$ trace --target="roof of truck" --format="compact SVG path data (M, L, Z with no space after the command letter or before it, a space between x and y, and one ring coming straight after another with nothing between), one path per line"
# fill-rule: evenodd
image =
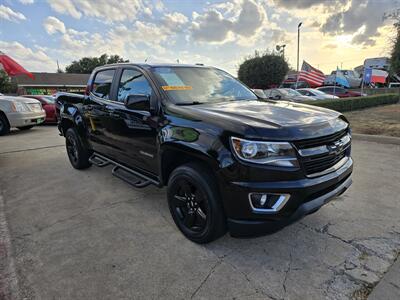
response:
M169 63L138 63L128 62L126 63L121 63L109 64L98 67L99 68L109 67L114 66L138 66L143 68L160 67L200 67L198 68L205 67L209 67L202 64L189 64Z

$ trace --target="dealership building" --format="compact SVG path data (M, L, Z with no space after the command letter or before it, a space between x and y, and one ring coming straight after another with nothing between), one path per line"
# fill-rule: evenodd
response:
M51 95L58 92L84 93L90 74L82 74L60 73L50 73L32 72L34 77L33 79L25 75L18 76L12 77L12 81L17 87L17 95Z

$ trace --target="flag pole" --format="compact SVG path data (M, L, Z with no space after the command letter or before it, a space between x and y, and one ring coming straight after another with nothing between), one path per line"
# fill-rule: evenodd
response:
M335 78L337 78L338 66L337 67L335 74L334 88L333 92L334 96L336 96L335 93L336 87L336 83L337 79Z

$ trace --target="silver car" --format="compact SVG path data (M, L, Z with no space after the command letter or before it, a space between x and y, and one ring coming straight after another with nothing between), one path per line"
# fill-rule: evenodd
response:
M314 98L302 95L296 90L288 88L274 88L276 89L272 89L264 90L264 94L265 94L267 98L275 100L283 100L296 102L311 101L315 100Z
M310 88L301 88L303 89L299 89L295 90L297 91L303 95L306 96L314 98L316 100L336 99L339 98L339 97L325 93L322 91L316 89Z
M40 102L34 99L12 96L0 96L0 135L4 135L10 132L10 128L15 127L21 130L27 130L38 124L43 123L45 118L45 112L42 107Z

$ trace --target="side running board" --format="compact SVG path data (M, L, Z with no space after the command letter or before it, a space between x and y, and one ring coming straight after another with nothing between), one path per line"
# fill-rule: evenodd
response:
M112 174L116 177L137 188L142 188L152 184L157 186L161 186L159 182L142 174L137 171L120 164L104 156L97 153L95 153L88 159L91 163L99 167L104 167L109 165L113 165Z

